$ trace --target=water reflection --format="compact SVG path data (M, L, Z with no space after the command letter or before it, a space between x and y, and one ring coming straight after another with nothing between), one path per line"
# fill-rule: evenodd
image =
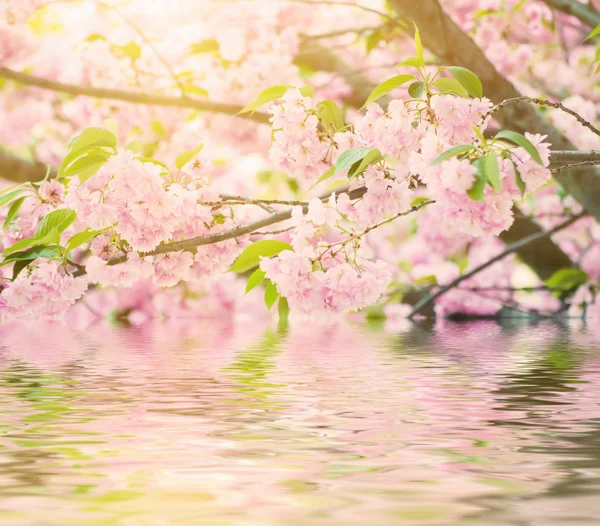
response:
M249 525L443 525L596 525L600 512L600 352L595 335L584 329L542 323L524 327L503 327L491 322L410 326L401 334L388 334L376 326L268 327L255 322L234 324L209 320L186 325L156 325L123 329L97 326L78 332L59 325L17 325L0 327L0 515L3 525Z

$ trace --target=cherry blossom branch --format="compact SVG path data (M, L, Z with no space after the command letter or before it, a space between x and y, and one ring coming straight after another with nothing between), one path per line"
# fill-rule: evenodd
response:
M249 234L268 226L279 223L291 218L292 214L293 208L289 208L271 214L268 216L245 225L240 225L225 231L207 235L200 236L191 239L180 241L162 244L152 251L140 255L143 257L157 255L172 252L185 251L189 251L200 246L213 244ZM366 192L366 188L363 187L347 192L351 200L361 198ZM127 260L127 255L108 260L108 265L114 265L122 263ZM76 271L73 276L78 277L84 275L86 271ZM308 205L304 205L302 211L307 212ZM320 198L324 201L328 198Z
M588 121L583 118L576 112L566 107L561 103L532 97L520 96L504 100L497 104L488 111L482 118L482 122L495 112L511 104L514 104L522 102L528 102L539 105L551 107L562 110L564 112L574 117L578 122L600 137L600 131Z
M591 6L576 0L543 0L548 6L564 13L575 17L585 24L593 28L599 24L600 24L600 13Z
M565 170L568 170L574 168L586 166L591 166L600 164L600 159L593 160L589 160L576 163L566 164L556 168L553 168L550 170L552 174L555 174Z
M336 246L344 246L352 241L363 237L372 231L401 217L417 211L426 206L436 202L433 200L427 200L411 207L407 210L399 213L378 223L367 228L361 232L353 235L343 240L338 241L331 244L327 245L327 250L328 250Z
M435 294L429 294L416 303L408 317L411 319L428 305L462 282L472 277L497 262L526 245L545 237L549 237L571 225L587 214L584 212L570 218L551 229L528 236L506 247L506 249L497 255L466 273L460 276L447 285L442 287Z
M15 81L25 85L38 87L43 89L70 94L76 96L87 96L106 99L119 100L136 104L193 109L225 114L247 119L262 123L269 123L269 115L261 112L238 114L242 110L241 106L215 102L203 101L196 99L163 95L157 95L105 88L98 88L90 86L81 86L54 81L28 74L15 71L4 67L0 67L0 77Z

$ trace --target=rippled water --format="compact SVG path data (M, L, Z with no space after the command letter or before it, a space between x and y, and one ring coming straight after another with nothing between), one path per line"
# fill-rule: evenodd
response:
M517 328L500 327L494 323L444 324L429 328L406 325L401 333L386 333L379 327L358 326L267 328L261 324L206 321L187 324L126 328L95 327L80 331L45 324L0 327L0 521L2 525L62 526L75 525L388 525L598 525L600 517L600 338L589 330L544 324Z

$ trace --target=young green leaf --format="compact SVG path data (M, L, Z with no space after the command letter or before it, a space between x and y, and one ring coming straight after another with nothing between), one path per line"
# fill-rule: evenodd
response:
M398 64L398 66L409 66L413 67L418 68L421 66L421 60L417 57L409 57Z
M467 195L472 199L476 201L483 201L485 194L484 195L485 190L486 182L483 177L477 177L471 188L467 191Z
M420 99L423 95L425 91L425 87L423 82L422 81L418 81L413 83L409 86L408 91L409 95L414 99Z
M412 75L405 74L393 77L383 82L376 87L371 93L363 105L361 109L369 105L370 103L375 101L402 85L411 80L415 80L415 77Z
M263 105L276 100L280 98L289 90L294 88L294 86L286 85L279 85L277 86L273 86L262 91L256 100L251 103L241 110L239 114L251 112L254 113L257 109Z
M279 294L275 285L275 284L269 281L265 289L264 300L268 310L270 310L279 297Z
M218 53L220 50L220 46L218 41L213 39L207 39L197 43L190 45L190 54L214 53Z
M471 71L465 68L457 66L450 66L446 68L450 73L464 88L468 93L474 97L479 98L483 97L483 88L480 79Z
M588 282L589 276L587 273L579 269L573 268L562 268L557 271L549 278L544 282L547 287L554 290L565 292L575 289Z
M25 188L21 188L0 196L0 206L1 206L8 203L21 194L27 190Z
M423 48L419 31L417 26L415 22L414 24L415 30L415 34L414 38L415 42L416 50L417 57L419 61L419 65L424 68L424 65Z
M525 149L530 156L539 164L543 166L543 163L538 151L532 143L523 135L517 132L512 131L508 130L504 130L495 135L495 139L504 139L509 141Z
M526 185L522 178L522 177L517 168L513 162L513 167L515 176L515 180L517 187L518 188L520 192L521 198L523 198L526 192Z
M185 165L195 158L202 150L205 146L201 143L198 147L178 155L175 161L175 164L178 169L182 169Z
M355 163L362 160L373 149L365 147L361 147L349 150L341 154L336 163L334 175L348 169Z
M436 165L451 158L459 155L465 153L475 150L474 146L470 145L458 145L447 150L437 157L431 164L431 166Z
M433 86L441 92L444 93L451 93L456 94L464 98L467 98L468 94L464 87L455 79L446 77L441 77L433 82Z
M203 97L208 97L209 95L208 91L205 89L201 87L193 85L194 84L183 84L183 91L190 94L197 95Z
M107 161L110 156L110 154L101 150L86 152L85 155L78 158L67 167L59 174L59 178L64 177L69 177L85 171L95 170L92 174L97 172ZM86 178L92 177L91 175Z
M81 132L82 133L72 139L69 144L69 150L77 150L94 146L116 148L117 142L115 135L108 131L97 127L90 127Z
M259 285L264 281L266 276L264 271L262 269L258 268L249 276L245 292L246 294Z
M311 189L318 184L332 177L335 173L335 167L332 167L324 173L315 183L311 188Z
M11 253L5 257L0 266L4 266L19 261L31 261L39 257L43 257L49 259L57 259L62 257L61 248L57 246L48 247L36 245L26 250Z
M4 250L3 255L5 257L15 252L26 250L31 247L51 245L57 245L60 241L60 234L57 228L53 228L43 236L37 237L26 238L19 241Z
M502 189L502 183L496 156L490 154L482 157L480 162L480 166L485 174L485 177L487 181L494 190L498 191Z
M307 85L300 88L299 89L300 93L305 97L314 97L314 90L313 86L309 85Z
M473 164L477 169L475 176L475 181L472 186L467 192L467 195L472 199L478 201L484 200L486 183L487 183L486 177L482 167L482 159L481 158L474 160Z
M85 229L87 230L78 233L71 237L68 241L66 246L67 252L69 252L74 249L88 242L98 235L102 233L102 230L95 230Z
M597 36L600 35L600 24L598 24L590 33L584 40L584 42L589 39Z
M58 209L46 215L38 227L35 236L37 238L41 238L47 235L52 229L56 229L60 233L66 230L75 220L76 216L76 211L69 209Z
M285 250L292 250L292 246L287 243L277 240L262 240L253 243L244 249L244 250L232 265L228 271L240 273L245 272L259 265L261 257L273 257Z
M3 229L5 232L12 223L17 215L26 197L21 197L13 202L10 207L3 225Z
M344 127L344 118L341 110L335 102L330 100L326 100L318 104L316 109L319 117L325 128L328 129L332 128L334 132L336 132Z
M349 178L357 177L367 169L369 165L373 164L383 159L381 152L377 149L371 149L363 159L353 164L348 173Z

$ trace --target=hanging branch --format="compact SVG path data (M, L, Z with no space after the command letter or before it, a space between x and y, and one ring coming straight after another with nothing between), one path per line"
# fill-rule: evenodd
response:
M462 282L470 278L524 246L543 238L548 237L568 227L587 214L582 213L572 217L549 230L534 234L524 238L510 245L503 251L489 260L468 272L460 276L447 285L440 288L436 293L428 295L420 300L414 307L409 315L410 320L428 305Z

